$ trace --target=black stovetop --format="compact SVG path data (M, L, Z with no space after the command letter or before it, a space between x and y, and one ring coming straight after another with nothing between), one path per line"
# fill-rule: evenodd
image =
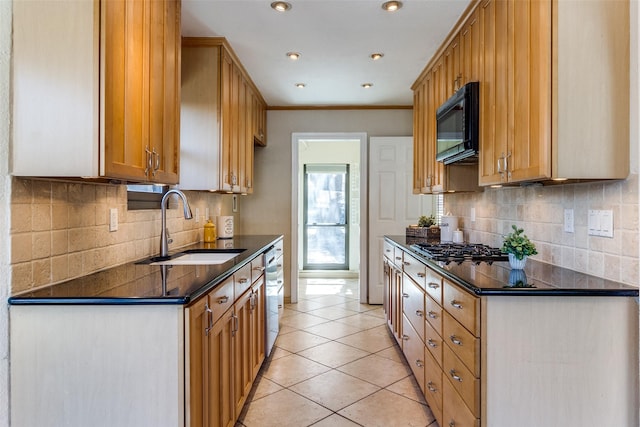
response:
M448 264L454 262L459 264L465 261L471 261L477 263L486 262L490 264L496 261L504 261L508 260L507 254L501 252L500 248L495 248L482 244L464 243L460 244L456 243L439 243L435 244L427 243L416 243L411 246L415 251L428 258Z

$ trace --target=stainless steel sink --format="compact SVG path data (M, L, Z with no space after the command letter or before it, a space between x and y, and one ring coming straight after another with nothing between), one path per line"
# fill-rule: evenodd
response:
M205 265L222 264L240 255L240 253L202 252L191 252L179 254L169 259L151 262L151 265Z

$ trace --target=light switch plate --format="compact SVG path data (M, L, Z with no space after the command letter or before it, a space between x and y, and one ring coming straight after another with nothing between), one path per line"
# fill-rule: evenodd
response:
M572 209L564 209L564 231L568 233L574 233L574 210Z
M588 233L589 235L613 238L613 210L588 210Z
M118 230L118 212L117 208L111 208L109 212L109 232L113 232Z
M470 220L471 222L475 222L476 220L476 212L474 207L471 208L470 217L471 217Z

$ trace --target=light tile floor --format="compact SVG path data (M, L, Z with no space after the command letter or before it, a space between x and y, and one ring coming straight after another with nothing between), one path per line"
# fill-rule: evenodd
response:
M438 427L400 350L387 328L381 306L358 303L358 279L334 279L300 279L298 304L286 304L281 324L280 334L270 357L265 362L235 427L350 427L354 426L375 427Z

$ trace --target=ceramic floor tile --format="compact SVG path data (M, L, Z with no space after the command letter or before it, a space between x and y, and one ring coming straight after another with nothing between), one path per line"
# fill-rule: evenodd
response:
M361 331L361 329L342 323L334 321L329 322L317 325L311 327L305 328L306 331L333 340L347 336Z
M251 401L241 421L244 426L249 427L304 427L309 426L320 420L325 418L331 415L331 411L299 395L288 390L282 390L258 400Z
M293 354L285 349L278 347L276 344L272 350L272 352L270 356L270 360L274 360Z
M314 361L334 368L345 364L369 355L370 353L335 341L331 341L297 353L300 355Z
M390 385L385 389L395 393L411 399L423 404L427 404L420 388L414 377L410 375L395 383Z
M258 376L255 381L252 392L254 394L250 395L251 400L256 400L266 396L274 393L283 389L281 386L262 376Z
M296 331L300 329L290 326L284 325L280 325L279 329L279 333L278 336L284 335L292 332L295 331Z
M356 327L362 330L373 328L382 325L386 324L386 320L372 316L366 316L366 314L362 313L336 320L338 321L354 327Z
M312 425L312 427L359 427L360 425L353 422L337 414L334 414Z
M299 329L308 327L327 322L328 320L320 317L314 316L305 313L297 312L296 313L288 316L281 319L281 324L285 326L289 326L294 327Z
M427 406L385 390L375 393L340 411L339 414L359 424L369 427L401 427L405 426L410 427L423 427L431 424L434 420L433 414Z
M370 329L354 334L340 338L336 341L373 353L374 353L395 345L395 341L389 334L386 329L386 326L381 326Z
M350 301L340 305L340 306L350 310L363 313L363 312L367 312L373 310L375 310L381 307L380 305L370 305L365 303L361 303L358 301Z
M262 376L284 387L288 387L313 377L329 370L330 368L313 361L294 354L277 359L270 362L268 369L264 371Z
M294 310L300 312L306 312L319 309L325 307L325 305L319 302L315 302L312 300L301 299L297 303L291 304L286 304L285 307L291 310Z
M328 339L300 330L298 330L278 337L276 342L278 347L294 353L328 342Z
M340 306L333 306L319 309L308 312L308 314L328 319L329 320L335 320L346 317L353 316L356 312L347 309Z
M395 344L393 346L380 351L375 353L377 355L395 361L399 363L404 363L405 359L399 346Z
M354 299L345 296L337 295L324 295L313 299L313 301L321 303L328 307L339 304L343 304L350 301Z
M347 364L337 368L340 371L382 387L386 387L408 376L411 371L405 364L396 362L376 355L371 355Z
M332 370L291 387L290 389L319 404L334 411L337 411L350 405L378 391L379 387L337 371Z
M382 307L378 307L378 308L371 310L365 312L364 314L371 316L373 316L384 319L387 318L384 316L386 316L383 308Z

